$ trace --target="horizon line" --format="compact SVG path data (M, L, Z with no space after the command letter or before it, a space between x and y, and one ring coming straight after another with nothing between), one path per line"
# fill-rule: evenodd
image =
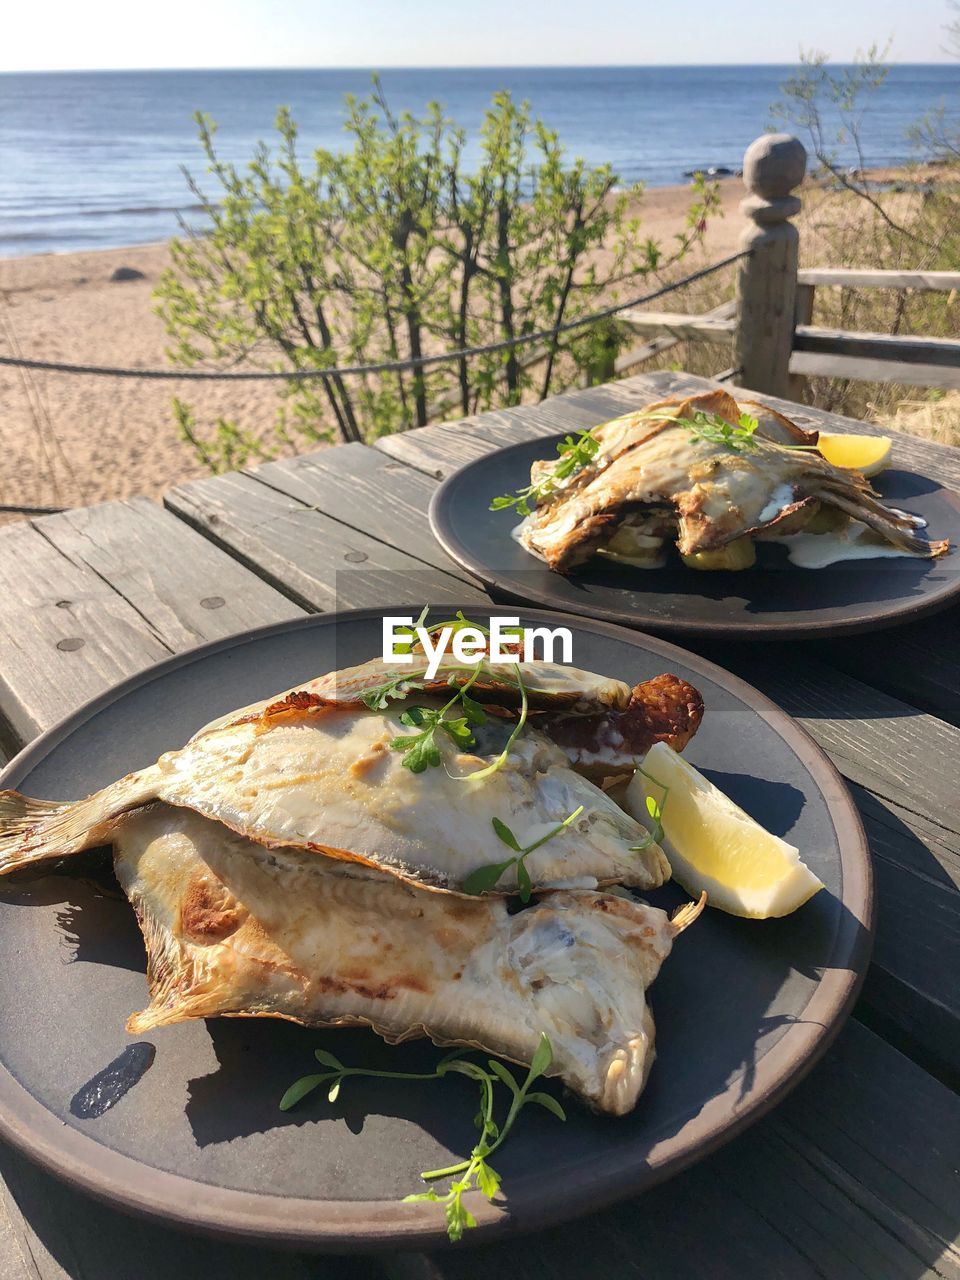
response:
M462 70L508 71L513 70L626 70L712 68L792 68L804 65L800 60L791 62L773 61L752 61L617 63L597 62L571 63L449 63L417 64L385 63L329 65L301 64L266 65L244 64L213 66L208 65L174 66L46 67L0 68L0 75L46 75L69 74L151 73L257 71L327 71L348 72ZM942 59L918 61L891 61L890 67L938 67L956 65L956 60L945 55ZM830 60L830 65L841 67L858 65L856 61Z

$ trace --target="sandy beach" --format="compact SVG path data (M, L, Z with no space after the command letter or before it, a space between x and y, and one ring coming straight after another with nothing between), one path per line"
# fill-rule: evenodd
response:
M138 494L157 497L180 480L205 474L204 467L176 432L169 405L175 393L189 399L202 423L226 415L250 430L267 429L275 416L276 393L269 383L180 383L40 373L0 366L0 446L4 462L0 478L0 505L77 506ZM153 309L152 290L170 259L166 245L160 244L90 252L39 255L0 260L0 353L72 362L155 368L166 366L166 333ZM644 233L667 244L680 229L691 196L688 186L649 189L641 203ZM712 220L694 266L734 252L743 221L737 207L744 193L741 181L732 179L721 184L724 217ZM121 265L143 272L145 279L112 282L110 276Z

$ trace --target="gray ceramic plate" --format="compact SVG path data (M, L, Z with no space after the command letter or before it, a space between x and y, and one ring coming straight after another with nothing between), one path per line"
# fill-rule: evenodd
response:
M853 561L819 570L798 569L788 563L784 548L769 543L758 545L758 565L742 572L705 572L688 569L675 554L661 570L638 570L594 558L565 576L551 571L510 537L518 518L510 511L490 512L489 503L494 495L511 493L528 481L532 461L553 456L561 436L516 444L480 457L450 476L434 494L429 514L434 534L445 550L498 596L640 628L677 635L755 640L834 635L871 630L912 620L948 606L960 596L960 496L927 476L893 468L873 481L887 504L925 517L931 538L950 540L951 552L935 561L901 558Z
M345 1061L407 1069L435 1061L440 1051L423 1042L390 1049L368 1031L312 1031L266 1018L187 1023L157 1032L122 1059L138 1080L113 1108L102 1111L92 1080L130 1047L124 1019L146 1002L143 949L132 911L117 890L105 855L92 853L40 878L7 880L0 891L0 1132L70 1182L126 1208L199 1229L333 1250L423 1246L445 1239L437 1206L400 1204L400 1197L419 1188L418 1170L445 1165L472 1146L475 1102L470 1083L457 1078L429 1086L353 1080L333 1106L320 1097L285 1115L276 1106L287 1084L313 1068L312 1048L326 1045ZM471 1204L481 1226L468 1239L546 1226L640 1191L710 1151L771 1107L822 1052L851 1007L870 952L871 882L868 855L857 814L837 773L806 734L762 696L710 663L661 641L602 624L530 612L524 617L573 627L575 663L632 682L670 669L696 683L705 697L707 716L687 755L764 824L797 844L827 887L794 917L754 924L709 911L680 940L652 991L660 1055L635 1113L619 1120L593 1116L571 1103L565 1125L545 1112L526 1116L497 1162L507 1193L504 1202ZM176 746L214 715L380 651L380 615L366 612L283 625L222 642L159 665L93 702L26 749L4 772L1 784L46 797L79 797ZM665 906L682 900L670 887L655 896Z

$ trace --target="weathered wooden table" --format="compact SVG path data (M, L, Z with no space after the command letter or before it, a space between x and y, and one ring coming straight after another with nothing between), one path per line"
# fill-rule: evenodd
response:
M897 630L818 644L702 646L707 655L742 674L795 716L827 751L849 783L864 819L875 861L879 921L875 957L854 1015L814 1073L774 1112L717 1154L642 1198L533 1238L424 1256L343 1259L300 1256L194 1238L127 1217L63 1186L10 1149L0 1147L0 1278L155 1280L170 1277L393 1277L468 1280L485 1273L524 1278L594 1276L673 1280L697 1277L902 1280L960 1276L960 1099L960 896L960 609ZM317 611L394 603L400 570L409 573L410 605L439 592L464 600L486 597L436 546L425 516L436 481L467 460L503 443L596 423L665 393L706 384L683 374L638 376L527 407L381 439L374 447L350 445L176 487L161 507L139 498L37 519L0 530L0 720L8 753L114 682L172 653L249 628ZM960 489L960 451L900 436L898 455ZM794 406L797 419L838 429L863 426Z

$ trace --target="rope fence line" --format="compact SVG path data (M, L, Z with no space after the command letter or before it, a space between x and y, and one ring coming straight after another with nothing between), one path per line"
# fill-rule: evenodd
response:
M298 381L395 372L425 367L482 355L494 354L528 344L554 340L560 335L586 326L657 299L706 277L749 256L750 250L739 252L699 270L678 281L626 302L617 304L546 330L516 336L476 347L400 360L388 361L365 365L333 366L321 369L278 371L225 371L144 369L69 363L0 355L0 365L60 373L162 380L229 381Z

